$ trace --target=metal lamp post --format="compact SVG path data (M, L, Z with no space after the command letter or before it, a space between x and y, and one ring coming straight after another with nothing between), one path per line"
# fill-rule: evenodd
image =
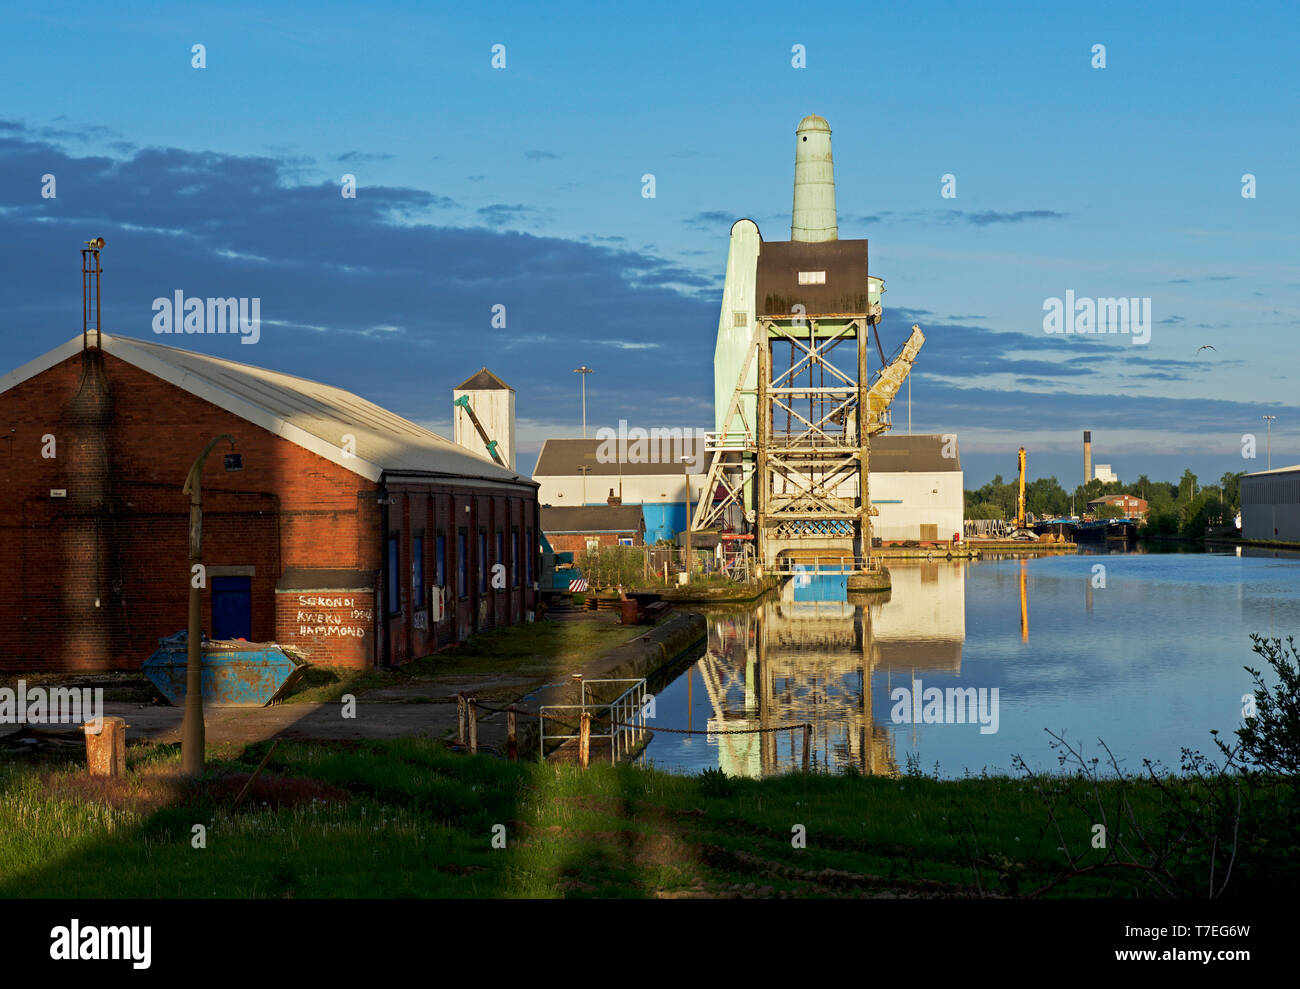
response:
M582 410L583 438L587 439L586 403L585 396L585 381L586 375L590 374L594 370L583 364L572 372L581 375L582 387Z
M1262 418L1266 421L1267 427L1267 465L1266 469L1271 470L1271 422L1275 420L1277 416L1271 415L1263 415Z
M682 458L685 486L686 527L685 532L685 567L688 583L691 575L691 529L692 525L691 512L691 502L689 484L689 466L692 460L686 456Z
M203 581L199 581L195 567L201 567L202 536L201 474L208 455L219 442L228 441L233 449L236 440L229 434L222 434L209 441L190 468L183 491L191 496L189 542L190 546L190 581L188 611L186 690L182 735L182 770L185 775L198 776L203 772L205 760L205 730L201 689L202 660L201 655L201 596ZM227 460L227 470L241 470L237 454Z
M588 474L592 468L590 465L582 465L578 467L578 469L582 475L582 486L581 505L586 505L586 494L587 490L586 485L586 481Z

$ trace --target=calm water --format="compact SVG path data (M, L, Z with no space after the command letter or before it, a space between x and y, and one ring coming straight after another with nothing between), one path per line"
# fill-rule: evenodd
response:
M779 595L746 608L710 612L707 652L657 692L656 726L729 729L813 722L812 762L822 767L854 763L867 772L905 770L910 757L944 777L1010 770L1017 753L1036 769L1059 769L1045 728L1083 745L1087 757L1103 756L1098 740L1104 740L1128 771L1141 772L1144 757L1177 769L1182 746L1214 752L1210 729L1229 735L1239 722L1242 696L1252 688L1242 665L1265 666L1251 649L1250 632L1282 637L1300 632L1300 559L1231 553L1123 553L999 561L897 561L890 564L894 588L886 600L844 593L842 579L826 578L798 588L790 581ZM718 766L731 774L757 776L797 769L802 763L802 731L718 736L656 735L642 758L660 768L687 773ZM891 694L920 682L917 706ZM982 691L985 704L965 716L964 697L977 702ZM975 688L975 694L957 694L948 688Z

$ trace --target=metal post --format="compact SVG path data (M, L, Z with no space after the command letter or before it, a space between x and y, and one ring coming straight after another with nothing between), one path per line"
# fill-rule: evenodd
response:
M506 716L507 732L507 753L510 761L517 761L518 753L516 711L513 705L508 707Z
M205 763L205 730L202 698L201 597L206 581L199 579L202 563L202 517L201 474L208 455L219 442L227 441L234 445L234 437L229 434L221 434L208 442L191 467L182 492L191 495L189 546L189 598L188 602L186 690L182 732L182 772L187 775L202 775Z
M467 702L468 712L469 748L471 753L477 753L477 717L476 702L474 698L470 697Z
M691 577L691 503L689 485L689 459L683 457L683 466L685 489L686 522L685 537L686 571L688 584Z
M463 693L457 693L457 744L463 747L466 743L467 735L467 708L466 699Z
M803 741L802 768L804 772L808 772L810 768L810 752L812 740L812 725L806 722L803 727Z
M584 365L583 365L573 371L581 376L582 388L582 410L583 432L583 438L587 439L586 409L585 388L585 383L586 375L590 374L594 370Z
M756 420L757 464L753 480L753 492L755 515L755 552L760 566L766 566L766 516L768 488L768 447L771 429L771 404L768 391L771 371L771 352L770 321L760 319L759 326Z
M867 562L871 556L871 529L869 483L869 428L871 423L867 366L868 346L869 342L866 336L869 332L864 323L859 323L858 356L857 367L859 465L859 489L860 493L859 528L860 556ZM909 369L909 397L911 375ZM909 404L909 435L910 431L910 408Z

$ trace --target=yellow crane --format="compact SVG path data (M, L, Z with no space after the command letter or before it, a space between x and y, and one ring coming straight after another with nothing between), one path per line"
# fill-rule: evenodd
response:
M1012 539L1037 539L1036 533L1026 527L1025 490L1026 451L1024 447L1020 447L1018 453L1018 490L1017 513L1013 523Z

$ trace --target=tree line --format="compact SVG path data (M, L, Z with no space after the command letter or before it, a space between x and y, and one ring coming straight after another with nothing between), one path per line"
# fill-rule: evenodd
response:
M1240 506L1240 478L1244 472L1223 474L1216 484L1201 486L1197 476L1187 468L1178 482L1152 481L1144 474L1132 483L1115 482L1107 483L1094 479L1075 488L1072 494L1062 487L1055 476L1026 481L1025 492L1026 511L1039 518L1070 516L1073 497L1074 514L1083 515L1087 510L1087 502L1105 495L1124 494L1136 496L1148 501L1148 515L1142 530L1145 535L1196 538L1204 537L1207 526L1231 523ZM1016 516L1018 488L1016 480L1006 482L1000 474L978 489L965 491L966 519L1012 519ZM1117 508L1105 506L1095 513L1097 518L1122 517L1125 513Z

